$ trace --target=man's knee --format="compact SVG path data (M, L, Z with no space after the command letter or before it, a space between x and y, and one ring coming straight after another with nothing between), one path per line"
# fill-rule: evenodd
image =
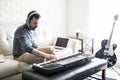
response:
M38 63L44 62L44 58L43 57L39 57L29 53L26 53L17 58L15 60L27 63L29 64Z

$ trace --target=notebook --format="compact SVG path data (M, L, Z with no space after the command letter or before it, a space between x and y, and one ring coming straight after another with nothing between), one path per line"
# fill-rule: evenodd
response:
M54 47L55 49L62 50L66 48L68 43L69 39L67 38L58 37L56 43Z

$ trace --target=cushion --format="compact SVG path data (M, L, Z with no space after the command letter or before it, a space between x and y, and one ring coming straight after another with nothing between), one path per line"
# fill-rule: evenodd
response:
M8 44L2 41L0 41L0 54L7 55L5 56L12 54L12 49L10 49L9 45L6 45Z
M7 59L13 59L13 55L8 55L10 56L4 56L6 60Z
M8 55L12 54L13 42L13 35L14 37L13 33L14 34L13 30L10 30L13 28L9 29L2 29L1 27L0 32L0 54Z
M6 59L4 63L0 63L0 78L6 77L14 74L18 73L18 64L20 64L16 61L11 59Z
M5 57L5 61L2 63L0 63L0 78L6 77L17 73L23 72L23 71L27 69L25 68L29 68L27 67L31 65L28 64L23 62L19 62L15 60L13 60L13 56L11 55L7 56L3 56Z
M12 76L2 79L3 80L22 80L22 74L17 74Z
M31 65L24 62L19 62L18 67L18 72L22 72L30 67L28 66L32 66Z

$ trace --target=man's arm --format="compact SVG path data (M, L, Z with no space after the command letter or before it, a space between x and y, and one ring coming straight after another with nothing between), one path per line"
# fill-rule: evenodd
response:
M24 37L26 36L21 36L23 37L19 38L19 41L22 47L25 51L33 54L37 56L41 56L51 60L52 59L56 59L55 55L49 54L47 54L32 47L32 44L28 43L30 42Z
M35 55L45 57L45 53L36 49L31 46L33 45L29 42L30 41L26 39L25 36L21 36L21 38L19 38L19 41L24 51L25 50L27 52L31 53Z
M20 29L17 31L16 30L17 34L16 32L17 39L18 39L23 50L25 50L25 51L35 55L37 56L41 56L49 59L52 59L57 58L55 56L51 54L47 54L34 48L32 43L30 42L29 38L26 37L26 32L24 30Z
M36 49L33 49L31 53L37 56L40 56L45 57L45 54L47 54L43 52Z

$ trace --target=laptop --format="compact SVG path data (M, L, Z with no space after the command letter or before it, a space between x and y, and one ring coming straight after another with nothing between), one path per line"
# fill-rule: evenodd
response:
M68 38L64 38L58 37L56 43L54 47L55 50L62 50L66 48L69 40Z

